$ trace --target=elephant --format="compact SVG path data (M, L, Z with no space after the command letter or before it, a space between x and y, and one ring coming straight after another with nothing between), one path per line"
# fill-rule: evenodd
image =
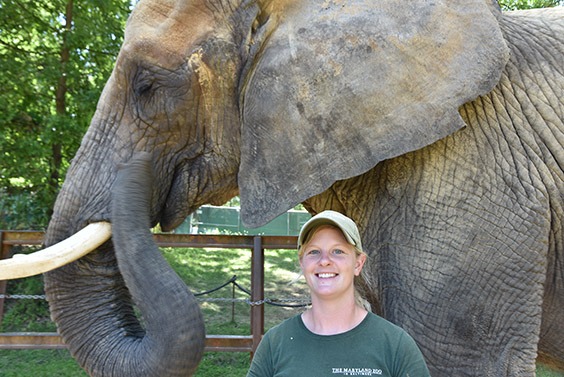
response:
M301 202L313 214L329 208L344 213L358 224L369 261L368 299L374 311L408 331L421 348L433 376L534 376L537 359L564 369L564 29L564 8L503 12L495 2L475 0L402 1L382 0L141 0L132 12L125 29L124 42L89 127L59 192L44 244L53 245L92 223L111 222L113 237L82 258L45 274L45 287L53 319L73 356L91 376L178 376L193 373L202 355L203 324L195 300L161 260L148 234L152 225L171 231L202 204L221 204L239 194L242 219L247 226L261 226ZM138 215L128 208L132 196L136 207L146 207ZM143 321L136 318L134 306L142 313Z

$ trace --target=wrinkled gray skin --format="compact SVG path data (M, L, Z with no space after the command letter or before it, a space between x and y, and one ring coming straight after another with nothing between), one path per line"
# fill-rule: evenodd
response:
M146 228L159 222L165 231L174 228L192 211L205 203L220 204L237 194L241 195L243 220L250 226L261 225L302 201L313 214L329 207L343 212L358 222L370 260L368 267L374 279L370 297L374 310L406 329L420 345L433 376L534 376L536 356L564 367L564 248L563 244L564 142L564 10L559 9L501 14L495 5L484 1L285 1L141 0L131 16L116 67L100 99L97 112L68 173L48 229L47 244L53 244L93 221L112 220L114 240L83 259L46 275L46 288L53 316L73 355L92 376L173 376L190 374L201 356L203 326L196 302L160 259ZM116 184L118 166L138 155L130 166ZM133 301L144 315L143 329L133 314ZM140 198L132 206L118 204L130 195ZM155 181L148 181L147 160L155 172ZM139 195L138 185L148 190Z

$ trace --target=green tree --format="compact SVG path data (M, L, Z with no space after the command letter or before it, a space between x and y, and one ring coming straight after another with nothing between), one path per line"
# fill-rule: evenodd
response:
M537 8L541 8L552 7L560 5L564 5L564 1L560 0L500 0L499 3L503 10L520 10Z
M90 121L103 86L110 74L121 44L125 22L131 9L130 0L91 0L87 1L61 0L0 0L0 87L4 89L0 93L0 229L42 228L47 224L50 211L66 170Z

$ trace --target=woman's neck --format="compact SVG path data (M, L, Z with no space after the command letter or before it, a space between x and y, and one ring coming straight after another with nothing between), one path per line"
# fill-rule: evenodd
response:
M306 327L312 332L319 335L332 335L346 332L359 325L366 316L367 311L356 304L353 297L351 302L335 301L325 301L313 300L312 307L302 314L302 319Z

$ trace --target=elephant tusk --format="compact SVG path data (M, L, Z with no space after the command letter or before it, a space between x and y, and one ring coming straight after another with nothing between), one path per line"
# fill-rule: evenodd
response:
M107 222L97 222L89 225L70 237L54 245L31 254L16 254L11 258L0 261L0 280L16 279L40 274L60 267L76 260L84 256L98 247L110 238L111 234L111 224Z

